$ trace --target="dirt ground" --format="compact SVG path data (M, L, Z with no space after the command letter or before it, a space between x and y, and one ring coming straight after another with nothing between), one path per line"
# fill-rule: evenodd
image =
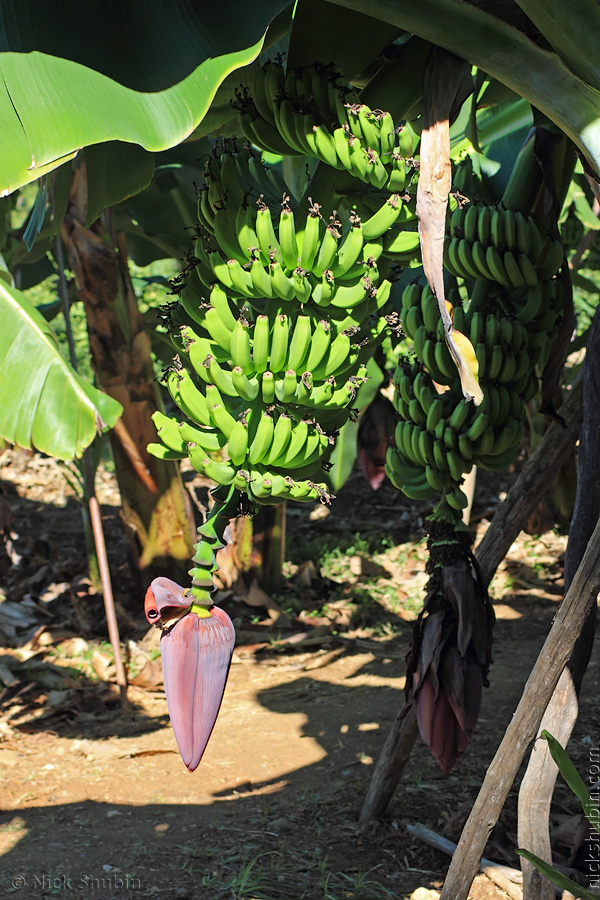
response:
M242 900L327 900L383 898L437 897L449 858L410 836L405 825L419 822L456 841L561 600L565 537L550 532L537 540L521 534L498 574L491 591L497 618L491 679L471 747L448 777L418 742L385 819L364 828L356 824L376 759L403 701L404 661L424 579L424 552L419 540L423 507L404 503L389 485L375 495L356 472L326 517L318 507L288 510L288 539L323 538L378 529L388 540L365 575L365 553L339 560L341 574L320 574L318 560L306 590L308 612L274 621L226 591L221 598L240 634L219 718L200 768L190 776L180 759L168 720L157 657L158 631L148 629L142 615L121 614L121 634L137 684L129 687L129 708L122 711L114 685L101 601L87 582L81 511L59 465L49 460L6 451L0 458L0 529L4 535L4 554L0 559L0 843L0 889L18 900L51 897L102 900L210 900L224 897ZM599 654L597 644L581 697L581 712L569 750L581 772L589 765L590 749L598 746ZM112 476L102 473L99 482L118 606L125 607L128 575ZM485 855L517 868L515 787ZM481 479L474 510L480 537L506 483ZM555 794L555 824L572 820L579 810L568 790L560 783ZM471 900L507 897L482 874L472 887ZM323 582L338 592L328 621L316 599ZM290 566L290 591L297 606L307 568Z

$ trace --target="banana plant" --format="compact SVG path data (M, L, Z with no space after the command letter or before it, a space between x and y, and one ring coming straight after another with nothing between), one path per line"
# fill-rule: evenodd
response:
M395 265L419 268L426 212L415 210L415 187L426 181L435 162L424 135L438 121L423 102L423 74L431 49L419 38L400 35L395 63L356 63L351 80L334 64L307 63L314 48L306 43L309 3L298 5L290 37L287 69L275 55L253 70L237 93L238 128L248 144L224 139L204 166L193 253L176 288L178 299L167 315L178 353L164 380L173 400L189 422L156 418L160 442L150 449L159 456L190 459L193 466L229 492L232 511L289 499L330 502L327 472L339 429L349 420L368 361L399 315L412 355L396 369L394 403L399 419L387 458L388 477L408 498L419 500L441 495L429 519L432 578L425 611L417 626L409 669L409 699L415 702L422 734L447 772L469 743L489 665L493 615L481 577L474 566L461 516L466 500L460 484L472 466L503 469L517 456L527 401L538 392L539 376L570 301L559 273L565 256L538 204L541 181L530 178L538 151L530 140L500 202L484 201L486 160L477 141L479 91L494 83L460 65L456 111L449 107L444 119L455 116L468 93L476 94L464 133L466 156L444 190L452 189L451 215L446 224L444 196L435 279L426 266L430 287L409 278L397 311L389 304ZM315 159L307 185L296 196L275 167L263 165L254 147L274 155ZM207 591L213 556L203 557L201 539L190 591ZM440 279L442 260L449 278L446 299ZM388 110L399 100L395 88L401 81L403 109Z
M474 155L454 172L454 198L444 242L446 270L454 281L444 304L436 279L432 289L409 283L402 295L402 311L388 307L394 266L419 267L421 242L413 200L418 174L413 156L428 145L430 123L423 118L423 74L432 46L445 48L532 103L576 142L591 169L598 172L600 136L594 66L575 59L555 23L568 12L553 9L551 17L532 0L519 4L549 44L542 48L528 36L534 30L516 7L507 21L455 0L397 3L354 1L339 6L306 0L297 4L287 44L287 69L276 52L242 76L236 96L237 130L249 144L271 153L318 160L307 189L295 196L273 169L264 169L253 149L225 142L205 167L194 250L177 288L178 300L166 313L178 352L164 382L189 422L157 421L161 441L152 450L164 458L189 457L196 468L228 490L229 511L289 499L329 501L330 493L323 472L340 427L348 420L369 359L399 312L415 361L396 370L397 445L388 452L388 475L409 498L425 499L441 493L432 517L432 569L444 570L443 546L460 546L461 479L471 465L503 468L514 459L521 432L524 402L538 391L538 372L563 321L568 327L569 293L560 274L565 256L545 217L539 185L507 184L500 206L479 195L481 156ZM200 541L191 590L204 596L214 562ZM595 21L597 9L582 0L573 13ZM153 147L147 137L127 132L127 140ZM534 159L540 146L528 144L523 158ZM13 102L18 110L24 100L15 88ZM223 537L210 518L214 542ZM314 36L314 12L319 16L319 35ZM478 660L485 678L487 655ZM434 593L444 595L443 577Z

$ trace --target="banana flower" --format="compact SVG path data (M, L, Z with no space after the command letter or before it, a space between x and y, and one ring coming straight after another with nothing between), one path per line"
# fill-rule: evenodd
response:
M414 702L419 729L422 737L444 772L448 774L467 748L478 717L482 695L482 686L488 686L487 676L491 662L492 632L495 616L480 573L473 560L462 559L441 568L441 584L427 594L413 634L413 642L407 658L407 697Z
M160 644L164 684L168 710L179 751L186 766L192 772L197 768L211 735L220 707L228 675L235 639L235 631L229 616L220 608L213 606L208 607L197 604L191 592L165 577L158 577L152 582L145 596L145 613L149 622L162 628Z

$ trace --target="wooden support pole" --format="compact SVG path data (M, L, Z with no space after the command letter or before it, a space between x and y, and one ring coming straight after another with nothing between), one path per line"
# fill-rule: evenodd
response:
M583 376L583 404L584 412L577 459L577 490L564 567L564 583L566 592L585 551L596 522L600 516L600 486L598 482L598 460L600 453L600 307L595 313L588 335ZM552 797L558 770L546 743L532 752L519 789L518 812L518 844L551 864L552 860L549 821ZM575 647L574 652L563 672L542 719L541 728L550 732L563 746L567 746L579 712L578 697L593 645L597 602L592 598L583 632ZM532 863L522 858L524 900L553 900L553 886Z
M440 900L467 900L471 884L478 870L481 857L489 836L499 816L511 787L529 747L537 735L543 714L583 627L589 603L595 600L600 588L600 523L599 519L577 572L555 618L547 638L526 684L519 704L488 770L481 789L465 825L447 874Z

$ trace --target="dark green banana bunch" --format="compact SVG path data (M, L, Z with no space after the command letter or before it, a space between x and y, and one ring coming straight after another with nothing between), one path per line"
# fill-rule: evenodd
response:
M454 305L447 303L455 330L467 338L473 351L473 365L484 397L479 407L464 401L456 368L447 347L437 301L428 286L409 285L402 294L402 323L415 355L413 364L401 363L393 376L396 389L394 404L400 418L395 431L395 446L387 452L387 471L391 481L411 499L428 499L441 492L442 498L432 514L433 521L458 521L468 500L460 487L464 476L474 465L493 470L503 470L517 458L524 426L525 404L537 394L539 380L535 370L544 366L563 314L564 297L562 280L555 276L564 259L561 243L550 239L533 217L526 218L520 211L475 203L456 207L449 220L445 251L446 268L471 286L471 299L465 308L457 291L453 292Z

